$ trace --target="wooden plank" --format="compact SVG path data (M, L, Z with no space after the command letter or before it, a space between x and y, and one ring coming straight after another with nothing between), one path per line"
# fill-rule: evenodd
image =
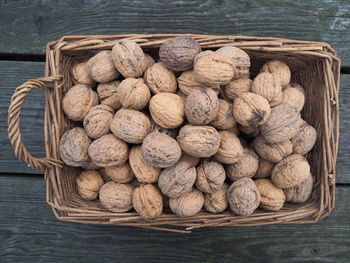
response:
M340 0L324 0L296 1L292 0L280 1L276 0L262 1L234 1L228 0L194 1L128 1L124 0L100 1L87 0L83 1L36 1L24 0L22 1L3 1L0 5L0 53L43 54L46 43L65 35L113 34L136 33L191 33L233 35L267 36L330 42L338 51L345 65L350 66L350 49L348 49L350 25L350 6L348 1Z
M337 187L337 201L336 208L329 217L315 224L307 225L279 225L258 227L232 228L217 228L197 230L190 234L179 234L132 228L112 226L85 225L58 221L53 215L51 210L45 202L45 185L41 176L10 176L2 175L0 179L0 253L1 261L26 262L32 261L39 262L54 262L58 261L83 262L228 262L348 262L350 255L350 211L348 205L350 201L350 187L346 186Z

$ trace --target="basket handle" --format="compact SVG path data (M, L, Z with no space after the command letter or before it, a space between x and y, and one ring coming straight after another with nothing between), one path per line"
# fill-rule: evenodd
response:
M51 158L36 158L31 155L23 144L22 141L20 129L20 115L23 102L26 97L32 90L41 89L48 87L50 83L62 79L62 76L53 76L51 77L34 79L28 81L17 87L11 99L8 111L8 135L17 157L19 159L26 162L30 167L40 170L54 166L62 167L62 161Z

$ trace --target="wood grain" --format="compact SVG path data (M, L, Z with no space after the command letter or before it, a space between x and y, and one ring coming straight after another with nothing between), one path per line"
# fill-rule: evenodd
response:
M47 1L37 1L24 0L20 1L3 1L0 5L0 53L43 54L46 43L65 35L92 34L153 33L191 33L280 37L296 39L323 41L331 43L338 51L344 65L350 66L350 49L348 49L350 25L350 6L348 1L340 0L320 0L300 1L288 0L284 1L274 0L265 1L213 0L206 1L202 0L177 1L143 0L132 1L124 0L100 1L89 0Z

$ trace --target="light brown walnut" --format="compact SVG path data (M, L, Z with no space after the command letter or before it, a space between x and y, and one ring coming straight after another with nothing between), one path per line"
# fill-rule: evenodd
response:
M89 87L93 87L96 83L91 77L87 65L87 61L85 62L83 62L75 64L72 69L73 81L75 85L79 84L83 84Z
M230 132L226 131L221 131L219 132L221 139L220 146L217 152L215 153L214 158L218 161L222 163L228 164L232 164L238 162L242 155L244 150L242 145L238 137L234 134Z
M122 106L122 105L118 97L117 90L117 88L120 83L120 81L111 81L113 82L101 83L97 86L97 91L99 99L101 104L109 106L115 110L119 110Z
M277 60L271 60L263 65L261 69L261 72L267 72L271 73L276 77L280 79L282 87L288 85L291 79L291 72L288 66L285 62Z
M149 89L142 78L137 79L133 78L126 78L118 85L117 90L117 96L123 107L124 108L132 109L136 110L140 110L146 107L151 97L151 94Z
M101 176L98 171L92 170L88 170L80 173L76 180L77 189L80 195L83 199L89 200L93 200L97 198L98 196L99 191L104 182Z
M103 83L112 81L118 78L120 74L119 73L117 69L115 67L112 60L112 52L110 51L104 50L106 51L101 51L91 58L89 60L87 63L87 66L89 70L89 74L94 81L98 82Z
M197 168L197 176L195 184L198 190L199 190L205 193L212 193L218 191L222 186L226 178L226 173L224 168L222 164L218 162L214 161L207 160L203 160Z
M265 140L263 136L259 136L254 139L254 140L252 144L253 148L257 152L259 156L268 161L275 163L279 162L283 159L291 154L293 150L293 146L290 140L285 141L281 143L270 143Z
M198 190L194 188L190 191L191 192L186 193L181 196L177 198L170 198L169 203L169 204L171 211L181 217L188 217L192 216L196 214L202 209L204 202L204 198L202 193Z
M314 182L312 174L310 173L304 181L293 187L283 189L286 197L286 201L288 202L299 203L305 203L310 197L312 192L313 186L313 182Z
M220 213L226 210L228 206L227 193L228 188L228 184L224 183L222 187L217 191L212 193L205 193L204 196L204 208L208 211L214 213Z
M83 121L84 128L89 137L96 139L110 132L110 125L114 115L114 112L112 108L106 105L98 105L93 107L92 107L88 113L85 117Z
M270 73L268 72L262 72L256 76L252 83L252 92L257 94L263 97L270 103L271 107L281 104L282 100L282 87L279 79Z
M304 155L308 153L314 146L317 138L317 131L310 125L309 125L305 122L304 122L300 129L299 133L296 134L291 140L291 141L293 145L293 153L298 153L296 154Z
M283 90L282 95L282 101L281 103L288 106L293 108L300 112L303 108L305 103L305 92L303 88L300 85L296 84L291 84L293 85L289 85Z
M138 214L143 217L147 219L152 219L160 216L162 212L163 208L163 198L161 194L153 184L149 184L141 185L135 188L132 198L133 205Z
M102 206L108 210L117 213L121 213L129 211L133 208L132 199L134 188L131 184L123 184L117 183L113 181L109 181L103 185L100 189L99 194L99 198Z
M215 117L211 122L210 124L215 127L215 128L224 130L232 128L235 126L236 122L235 118L233 116L233 108L232 104L227 102L227 101L220 99L219 100L219 108L217 113Z
M157 94L162 92L175 93L177 88L177 81L175 76L173 72L166 67L163 63L159 62L154 64L146 70L144 77L145 82L150 89L152 93Z
M135 178L131 168L128 162L118 166L113 166L102 168L100 171L103 177L106 182L111 181L111 180L118 183L130 183Z
M209 85L204 84L196 80L195 75L193 71L184 71L177 79L178 85L181 92L182 92L186 95L189 95L194 89L201 88L211 88L218 94L220 91L220 86L219 84Z
M268 179L259 179L255 181L255 183L259 191L260 195L261 198L259 207L265 210L270 211L276 211L280 210L283 206L285 201L285 197L284 193L282 189L278 188Z
M228 177L232 181L236 181L243 177L252 178L258 169L259 159L257 155L253 150L246 148L243 153L239 160L236 163L228 165L226 169L226 173Z
M275 165L275 163L268 161L262 158L260 158L259 161L258 168L254 176L254 178L266 178L270 176Z
M239 97L242 93L247 92L251 92L252 84L252 80L249 79L249 78L246 78L242 79L237 79L231 80L228 84L224 86L223 90L225 97L232 101Z

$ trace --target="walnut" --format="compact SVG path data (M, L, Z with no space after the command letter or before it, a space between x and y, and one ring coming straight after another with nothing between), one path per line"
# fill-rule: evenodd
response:
M219 132L221 139L220 146L217 152L215 153L214 158L218 161L227 164L232 164L238 162L242 155L244 150L240 141L238 137L234 134L230 132L226 131L221 131Z
M188 162L184 161L180 161L173 165L163 170L160 175L158 180L158 184L163 194L164 194L171 198L177 198L191 190L195 182L197 174L195 167Z
M88 149L88 152L92 162L101 167L117 166L123 164L128 158L128 154L129 152L127 144L112 134L108 134L102 136L91 143Z
M170 129L176 128L180 126L184 122L185 118L185 106L183 100L178 95L171 93L160 93L153 96L150 101L149 105L149 109L152 117L154 121L162 127Z
M263 97L269 102L272 107L275 106L279 105L282 101L282 89L280 81L277 77L275 77L270 73L266 72L262 72L256 76L252 83L252 92L253 92Z
M178 141L183 151L190 155L197 157L209 157L215 154L219 148L221 139L220 135L216 130L216 129L210 126L200 126L186 125L181 128L177 137L177 141Z
M201 50L200 46L199 46L198 42L191 37L187 36L181 37L175 37L168 40L162 44L159 50L159 56L162 62L170 69L174 71L184 71L192 69L194 60L196 56Z
M106 105L98 105L93 107L92 107L88 113L85 117L83 122L84 128L89 137L93 138L94 139L98 138L110 132L110 125L114 115L114 112L112 108Z
M112 51L112 56L113 62L115 66L122 75L126 78L136 78L142 76L144 72L149 64L149 59L147 59L143 51L139 45L135 41L127 39L124 39L119 41L113 46Z
M260 200L260 196L259 191L256 186L253 180L248 178L242 178L230 185L227 192L227 196L230 207L233 212L238 215L244 216L248 216L253 213L255 209L259 206Z
M298 133L303 122L298 111L288 106L284 105L280 105L275 107L271 110L271 114L267 121L261 128L261 135L265 138L267 142L272 143L280 143L288 140L295 136Z
M215 161L203 160L197 168L197 176L195 184L197 188L198 189L203 192L208 193L212 193L218 191L222 186L226 178L226 174L223 165Z
M97 82L109 82L118 78L120 74L119 73L117 69L115 67L112 60L112 53L113 52L105 50L107 51L101 51L91 58L89 60L87 63L87 67L88 67L91 78Z
M81 197L87 200L93 200L97 198L98 196L99 191L104 182L101 176L97 171L93 170L86 170L88 171L83 171L76 179L76 183L78 191Z
M219 84L209 85L204 84L196 80L195 75L193 71L184 71L177 79L179 88L185 95L189 95L192 91L193 90L199 88L211 88L218 94L220 91L220 86Z
M118 85L117 90L117 95L120 101L123 106L123 108L127 108L136 110L140 110L147 106L148 103L150 99L151 95L150 91L147 85L145 84L143 79L128 78L126 79L125 79Z
M102 206L108 210L117 213L121 213L129 211L133 208L132 199L134 188L131 184L125 184L117 183L113 181L109 181L103 185L100 189L99 194L99 198Z
M162 92L175 93L175 92L177 88L177 81L175 76L173 72L167 68L164 64L160 62L161 63L156 63L149 67L145 73L144 78L145 82L148 86L150 89L152 93L157 94Z
M104 105L110 106L113 110L117 110L121 108L123 106L122 105L118 97L117 90L117 88L120 83L120 81L111 81L113 82L104 83L100 83L97 87L97 91L100 102Z
M148 134L143 141L141 149L142 149L142 153L145 160L152 165L156 167L164 168L169 167L176 163L180 159L181 155L181 149L177 141L169 136L165 134L156 132L151 132L153 133Z
M182 92L179 90L177 90L175 94L179 96L185 105L186 101L187 95Z
M73 79L74 77L73 81L75 85L79 84L83 84L89 87L93 87L96 83L91 77L87 66L87 62L83 62L81 63L75 64L72 69Z
M271 60L263 65L261 69L261 72L267 72L271 73L275 76L280 79L281 83L282 86L286 86L290 82L291 78L291 72L287 64L281 61L277 60Z
M272 172L271 177L272 181L277 187L282 188L287 188L295 186L306 180L310 173L310 167L306 159L302 156L298 154L292 154L284 159L275 166Z
M123 164L118 166L114 166L106 167L100 170L101 173L105 181L111 181L111 180L118 183L128 183L134 180L134 175L130 166L127 162Z
M213 89L207 88L199 88L194 90L193 90L186 100L185 109L186 116L188 121L192 124L198 125L209 124L216 116L219 109L219 100L216 94Z
M246 135L246 137L250 138L254 138L258 136L260 133L260 127L248 127L240 125L238 125L238 127L239 131L240 131Z
M156 187L151 184L147 184L145 185L141 185L134 190L132 198L133 205L138 214L143 217L147 219L152 219L157 217L161 215L163 208L163 199L161 194L157 189Z
M110 125L111 130L115 136L116 136L120 139L124 140L126 142L136 144L142 143L143 139L151 132L151 123L148 117L143 113L135 110L129 109L120 109L115 115Z
M268 179L259 179L255 181L256 185L260 194L260 203L259 207L265 210L270 211L277 211L281 209L282 208L285 201L285 197L284 193L282 189L278 188Z
M269 117L271 113L271 109L269 103L266 99L259 95L253 93L245 92L240 95L234 102L233 107L233 114L238 123L242 125L242 126L255 127L259 126L265 123Z
M255 152L253 150L246 148L240 159L236 163L228 165L226 171L227 175L232 181L236 181L244 177L250 178L253 177L257 170L258 169L259 159Z
M76 167L81 166L85 162L89 160L88 151L89 146L91 141L84 130L84 129L77 127L72 129L65 132L61 138L60 143L60 156L63 161L68 165Z
M291 140L291 141L293 145L293 153L297 153L301 155L304 155L310 151L313 147L316 141L317 135L316 129L309 125L305 122L304 122L300 128L300 132L295 135Z
M156 132L163 133L175 139L178 134L178 129L170 129L164 128L156 123L152 118L151 121L151 132Z
M286 202L301 203L305 203L309 198L312 192L313 184L313 177L311 173L310 173L304 181L293 187L283 189L286 197Z
M98 97L96 93L90 88L82 84L74 86L70 89L68 91L65 95L62 102L62 106L63 110L68 117L70 119L74 121L82 121L86 115L92 107L98 104Z
M252 80L251 80L247 78L243 79L238 79L232 80L226 85L224 87L223 91L225 96L232 101L239 97L242 93L247 92L251 92L252 84Z
M263 136L259 136L257 137L256 137L252 144L254 149L258 154L258 155L264 159L274 163L280 162L282 159L288 156L292 153L293 147L292 143L288 140L281 143L270 143L265 140Z
M227 194L228 186L229 188L228 184L224 183L221 188L217 191L212 193L205 193L204 196L204 206L207 211L214 213L220 213L226 210L228 205Z
M98 169L101 167L95 164L91 161L90 157L89 156L88 160L82 163L81 164L80 166L85 169L88 170L93 170Z
M200 158L189 155L187 153L183 153L179 161L180 162L187 162L190 166L197 167L200 161Z
M169 204L171 211L181 217L187 217L192 216L198 213L202 208L204 203L204 199L203 194L199 191L197 189L193 188L191 191L177 198L170 198L169 203Z
M146 54L145 53L146 61L146 67L145 71L146 70L154 64L155 64L155 61L150 55Z
M232 128L235 126L236 122L235 118L233 116L233 105L224 100L220 99L219 100L219 108L217 113L215 117L211 122L210 124L216 128L219 129L223 129L223 130Z
M294 85L289 85L283 90L282 95L282 104L289 106L295 109L300 112L303 108L305 101L305 92L303 88L299 85L297 84L292 84Z
M254 178L265 178L270 176L275 165L275 163L268 161L262 158L260 158L259 161L258 168L254 176Z
M131 148L131 149L129 157L129 162L132 170L135 176L138 180L139 182L144 183L154 183L158 181L158 178L161 172L161 168L155 167L148 163L144 158L142 154L141 146L135 146Z

